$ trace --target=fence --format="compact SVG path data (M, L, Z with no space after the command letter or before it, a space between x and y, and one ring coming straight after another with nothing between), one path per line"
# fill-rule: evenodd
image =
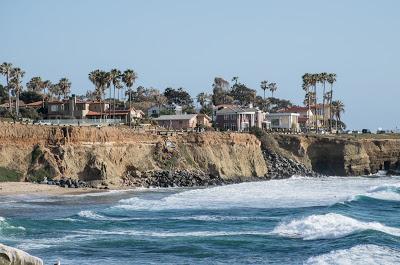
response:
M46 120L40 120L35 122L35 124L51 125L70 126L94 126L99 125L120 124L125 122L121 119L50 119Z

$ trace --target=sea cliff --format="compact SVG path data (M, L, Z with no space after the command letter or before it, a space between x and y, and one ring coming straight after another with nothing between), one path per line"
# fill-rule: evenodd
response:
M342 176L372 174L381 169L397 172L400 162L400 140L395 137L373 136L369 137L293 135L272 135L262 134L257 137L253 134L220 132L190 133L165 136L149 133L140 133L125 127L105 127L101 128L87 127L61 127L0 123L0 170L17 173L19 180L38 181L44 177L58 179L63 177L77 179L97 185L134 186L196 186L275 178L289 177L294 174L307 175L325 174Z

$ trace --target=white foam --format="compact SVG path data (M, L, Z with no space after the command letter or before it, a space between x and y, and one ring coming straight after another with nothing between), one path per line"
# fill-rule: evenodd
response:
M340 177L314 178L294 177L289 179L235 184L202 189L191 190L173 194L161 199L153 200L148 200L136 197L128 199L120 200L117 208L129 210L158 210L181 209L219 209L239 207L266 208L295 207L302 207L330 205L339 202L345 201L359 194L365 193L372 187L384 183L391 184L399 182L398 178L388 178L380 179L374 178L352 177L338 178Z
M385 184L377 186L372 187L365 193L361 194L361 196L364 196L381 200L394 201L400 201L400 183L393 183L389 184ZM358 196L354 196L351 200L356 200L360 198L360 195L356 195Z
M142 230L144 231L132 230L115 230L107 231L86 229L88 230L80 230L79 233L86 235L97 236L101 235L108 236L112 235L116 236L117 235L129 236L152 237L159 237L163 238L168 237L214 237L229 236L252 235L256 235L267 236L271 234L266 231L186 231L188 232L182 231L178 232L160 231L150 231Z
M96 213L96 212L88 210L83 210L78 213L79 216L85 218L95 220L107 220L110 219L102 215Z
M391 248L374 245L358 245L348 249L338 250L332 251L326 254L321 255L309 258L304 264L307 265L369 265L382 264L380 265L389 264L400 264L400 252Z
M303 218L281 223L275 227L272 233L281 236L295 238L302 238L305 240L325 239L340 238L358 232L368 230L373 230L378 231L396 236L400 236L400 229L386 226L378 222L364 222L342 215L334 213L330 213L322 215L313 215Z
M19 226L14 226L9 224L6 220L6 218L0 216L0 232L5 231L16 230L20 230L24 231L26 230L25 227Z

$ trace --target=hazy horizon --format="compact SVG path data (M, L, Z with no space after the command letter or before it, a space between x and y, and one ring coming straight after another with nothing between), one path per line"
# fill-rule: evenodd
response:
M135 86L155 87L162 90L168 87L185 87L194 98L201 91L212 92L211 84L216 75L229 80L234 76L239 76L239 80L262 94L259 84L261 80L275 81L278 85L276 97L288 99L297 104L301 104L305 95L301 88L301 76L307 72L333 72L337 74L337 82L334 88L334 97L343 101L346 107L343 118L350 129L377 128L393 129L400 124L397 114L399 107L396 100L400 97L399 73L400 51L400 38L397 33L400 26L400 2L392 0L382 1L278 1L187 1L179 0L161 1L100 1L2 0L0 26L0 62L10 62L26 71L24 85L33 75L56 82L64 76L71 80L73 93L83 94L94 87L86 77L93 69L132 68L140 75Z

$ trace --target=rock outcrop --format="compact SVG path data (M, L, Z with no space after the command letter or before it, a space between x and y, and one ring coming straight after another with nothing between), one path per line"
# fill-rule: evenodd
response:
M380 170L384 170L391 174L399 174L400 166L400 137L395 136L373 135L362 136L364 135L348 136L344 135L334 136L275 135L273 138L276 142L279 150L280 149L289 156L317 172L325 175L348 176L368 175L376 173Z
M173 176L176 172L188 172L192 175L196 172L202 172L202 181L196 180L194 184L199 185L206 183L233 182L237 180L249 178L264 177L268 171L260 146L260 141L254 136L249 134L208 132L199 134L193 133L170 136L164 136L148 133L139 133L127 128L105 127L101 128L83 127L59 127L12 124L0 124L0 166L15 170L22 173L28 180L38 180L43 177L50 179L58 179L62 177L82 180L86 182L105 183L118 186L123 185L133 168L140 173L152 172L156 174L142 183L146 185L152 185L157 182L156 172L170 171ZM187 182L172 181L171 185Z
M398 173L400 164L400 138L380 136L362 137L347 136L273 135L264 134L258 138L253 134L222 132L188 133L169 136L162 136L155 133L140 133L126 127L71 127L41 126L0 123L0 167L18 172L24 177L20 180L40 181L44 178L57 180L61 178L83 181L89 185L96 186L179 186L213 185L225 183L276 178L285 178L295 175L317 176L318 174L343 176L352 175L362 175L375 173L379 170L386 170L390 173Z
M43 261L39 258L32 256L25 252L21 250L3 245L4 244L0 244L0 265L43 265Z

